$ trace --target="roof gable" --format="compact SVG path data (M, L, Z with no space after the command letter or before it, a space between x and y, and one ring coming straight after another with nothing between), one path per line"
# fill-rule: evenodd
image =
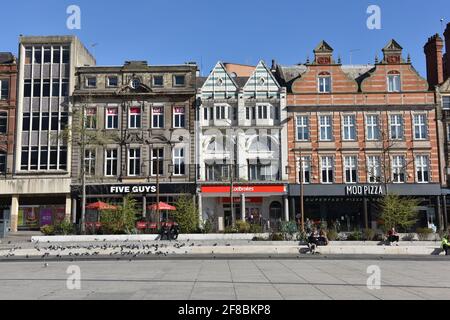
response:
M234 80L227 71L223 63L219 61L213 69L204 83L201 90L203 95L207 97L214 98L229 98L231 94L231 96L237 96L238 86Z
M260 61L256 67L253 73L248 80L244 87L244 93L247 98L252 97L261 98L278 97L281 88L278 82L272 73L262 60Z

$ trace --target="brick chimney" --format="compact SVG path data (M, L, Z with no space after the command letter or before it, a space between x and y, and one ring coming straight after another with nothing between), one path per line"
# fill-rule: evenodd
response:
M450 23L448 23L446 29L444 33L445 42L445 46L446 52L444 56L444 81L449 78L450 78Z
M444 81L444 77L443 72L444 72L443 65L443 48L444 44L442 39L438 33L430 37L424 47L424 51L426 56L427 72L427 77L429 85L431 90L434 90L435 86L440 84Z

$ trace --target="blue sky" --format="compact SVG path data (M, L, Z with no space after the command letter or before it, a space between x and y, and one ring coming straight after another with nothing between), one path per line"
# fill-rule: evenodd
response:
M428 37L441 30L440 18L444 18L445 24L450 22L450 0L402 0L324 0L320 1L288 0L267 1L247 0L158 0L111 1L103 0L19 0L15 1L2 1L0 25L1 31L0 51L17 52L18 35L41 35L76 34L88 48L93 44L99 44L92 50L100 65L120 65L126 60L146 60L152 64L172 64L196 61L203 66L202 73L207 74L217 60L255 65L261 58L268 63L274 58L281 64L293 64L304 62L318 43L324 38L335 50L335 58L340 55L344 64L350 63L350 53L353 49L353 64L373 63L376 53L381 57L381 49L391 38L395 38L403 47L405 57L410 52L414 67L425 76L425 60L422 48ZM66 8L73 3L81 7L82 30L67 30L66 25ZM369 5L378 5L381 9L382 30L369 30L366 26L366 21L369 16L366 12Z

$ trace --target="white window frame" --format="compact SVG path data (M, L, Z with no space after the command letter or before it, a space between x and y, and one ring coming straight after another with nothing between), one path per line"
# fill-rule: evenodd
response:
M298 115L296 118L296 140L299 141L309 141L310 139L309 124L309 117L305 115ZM302 137L300 137L300 132L301 134Z
M90 129L92 130L97 129L97 108L95 107L87 107L85 110L85 129Z
M176 106L174 107L173 108L173 128L185 128L186 124L186 107L184 106ZM182 109L185 111L181 112L177 111L177 109ZM180 124L178 125L177 126L177 121Z
M93 76L88 76L87 75L85 84L86 88L96 88L97 86L97 77ZM91 80L94 79L95 83L95 85L91 85L89 84L89 80Z
M141 174L141 157L142 153L140 148L138 147L133 147L128 149L128 172L127 172L129 177L133 177L140 176ZM132 172L131 168L134 168L134 172Z
M229 110L229 106L227 105L215 105L214 110L214 116L215 120L227 120L228 118Z
M397 184L401 184L406 183L407 179L407 172L405 164L406 164L405 156L401 155L394 155L396 156L392 156L392 177L393 183ZM403 173L403 181L401 181L401 176ZM396 174L397 174L398 179L394 179Z
M302 171L303 177L302 175L303 180L303 184L310 184L311 182L312 177L311 164L311 157L312 156L308 155L307 156L303 156L301 157L302 161L302 166L300 166L300 157L297 158L297 183L301 183L302 182L300 178L300 169L302 168L303 173ZM309 174L309 179L306 179L306 175L307 171Z
M112 148L110 149L106 149L105 152L105 166L104 170L106 178L107 177L114 177L118 175L119 173L119 163L118 159L119 157L119 153L118 149ZM116 162L116 175L112 174L108 174L108 161L111 161L112 163ZM116 157L114 157L114 150L116 153ZM114 171L113 168L112 164L111 167L112 171ZM109 157L108 152L111 152L111 154Z
M119 84L119 77L117 76L107 76L107 87L112 88L117 88ZM117 80L117 84L115 85L111 85L110 81L113 77L114 78Z
M431 179L430 163L429 159L431 158L427 155L416 155L415 158L415 174L416 182L421 184L425 184L430 183ZM424 179L425 175L426 172L428 179L426 180ZM422 179L419 179L419 172L422 176Z
M374 114L370 115L366 115L366 133L367 141L379 141L380 139L379 115ZM373 119L377 119L374 122Z
M163 129L165 126L165 110L164 106L160 105L156 105L152 107L151 112L152 115L151 120L151 127L155 129ZM162 113L155 113L155 109L163 110L162 111ZM156 117L157 126L155 126L155 119Z
M321 93L331 93L332 89L332 82L331 75L319 75L318 78L318 92ZM328 84L328 88L327 86Z
M159 174L159 176L164 175L164 159L165 151L163 147L155 147L150 150L150 155L151 159L150 166L150 174L153 178L154 177L158 175L153 172L156 172L158 168L157 167L154 167L154 162L157 161L161 161L162 159L162 167L159 168L162 173L163 174ZM162 150L162 155L159 154L159 151ZM158 151L157 155L155 157L155 151Z
M343 140L346 141L355 141L357 140L356 121L356 116L354 115L344 115L343 118ZM348 120L351 119L351 121Z
M354 184L358 183L358 157L356 156L344 156L344 183L349 184ZM347 176L347 170L351 171L350 172L350 178L348 181ZM356 173L355 179L353 179L353 171L357 172Z
M400 114L392 114L389 116L390 124L390 139L393 140L403 140L404 138L404 125L403 116Z
M260 120L269 120L270 118L270 106L266 104L259 104L255 107L257 107L257 119Z
M367 179L368 183L376 184L381 182L382 173L381 170L381 157L378 155L369 155L371 156L367 156Z
M413 128L414 140L427 140L428 138L428 132L427 115L422 113L420 114L414 114L413 117ZM417 133L419 133L419 137L417 137Z
M320 178L321 184L333 184L334 182L335 177L334 162L334 157L332 156L324 156L320 157ZM326 178L327 176L327 181L324 181L323 172L325 170L327 171ZM328 181L329 178L329 173L330 169L332 174L331 181Z
M128 116L128 128L131 129L140 129L142 126L142 107L140 106L136 106L134 107L130 107L128 111L129 115ZM132 109L139 109L139 113L132 112ZM132 126L132 116L134 119L134 126ZM139 126L137 126L137 119L139 119Z
M180 147L178 148L174 148L173 153L173 175L176 176L185 176L186 174L186 160L185 156L186 152L184 147ZM184 166L184 173L181 172L181 166ZM179 167L177 171L177 166Z
M401 75L399 74L391 74L387 75L387 80L388 92L393 92L391 93L397 92L401 92Z
M85 163L84 164L85 168L85 172L86 176L95 176L96 166L96 149L92 148L88 148L86 149L85 150L85 155L84 159Z
M330 115L319 115L319 140L322 141L333 141L333 133L332 120L332 116ZM323 133L324 131L325 136L322 135L322 129L324 129Z
M107 130L116 129L120 128L119 127L119 108L117 107L107 107L105 113L106 111L106 116L105 127ZM111 128L109 125L109 119L112 118L112 122L113 126ZM109 113L109 110L116 110L116 112L115 114ZM117 127L114 126L115 120L114 122L114 118L117 118Z

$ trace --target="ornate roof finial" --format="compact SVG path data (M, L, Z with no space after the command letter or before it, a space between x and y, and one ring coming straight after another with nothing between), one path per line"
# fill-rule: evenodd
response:
M377 54L375 57L375 64L378 64L379 63L379 59Z
M411 63L411 57L409 53L408 54L407 59L407 63Z
M338 64L342 64L341 56L339 54L338 59Z
M309 56L307 56L306 63L306 64L310 64L310 60Z

